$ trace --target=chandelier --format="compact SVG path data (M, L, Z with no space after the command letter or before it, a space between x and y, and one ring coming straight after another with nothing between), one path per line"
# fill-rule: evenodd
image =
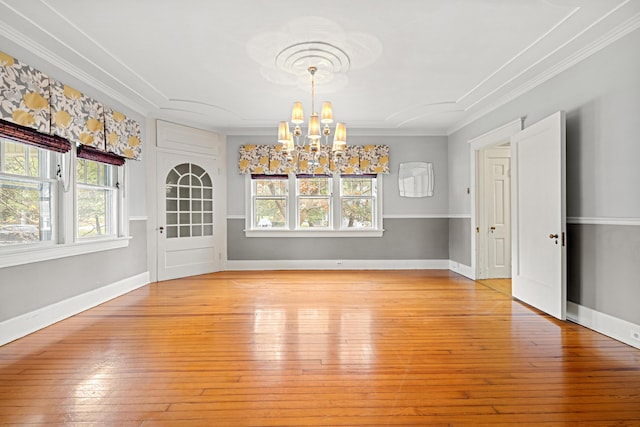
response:
M304 123L304 116L302 102L296 101L293 106L291 117L291 122L296 125L292 133L290 129L288 121L281 121L279 125L278 136L278 142L281 143L289 159L291 159L296 146L301 149L308 140L309 147L315 158L321 150L321 137L325 136L325 145L328 145L329 136L331 135L331 130L329 126L333 121L332 107L330 102L327 101L323 102L320 115L315 110L315 81L314 77L317 70L316 66L310 66L308 70L311 76L311 114L308 126L308 133L302 138L302 130L299 126ZM331 151L335 158L340 158L344 155L346 147L346 124L337 122ZM321 124L325 126L321 129Z

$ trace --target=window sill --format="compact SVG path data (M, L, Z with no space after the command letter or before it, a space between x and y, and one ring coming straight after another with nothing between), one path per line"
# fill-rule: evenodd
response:
M301 238L306 237L318 238L367 237L382 237L384 230L320 230L316 231L300 230L245 230L245 237L253 238L256 237L260 238L289 237Z
M0 268L8 267L74 256L109 250L126 247L129 245L130 236L100 241L95 240L70 244L58 245L31 245L18 248L2 248L0 251Z

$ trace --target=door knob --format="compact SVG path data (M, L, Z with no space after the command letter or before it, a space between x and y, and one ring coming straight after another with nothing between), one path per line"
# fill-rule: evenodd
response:
M557 234L550 234L549 237L551 239L558 239L559 235Z
M159 227L160 234L162 234L164 229L164 227L162 226Z
M490 232L492 233L494 232L496 228L495 226L491 226L490 228Z

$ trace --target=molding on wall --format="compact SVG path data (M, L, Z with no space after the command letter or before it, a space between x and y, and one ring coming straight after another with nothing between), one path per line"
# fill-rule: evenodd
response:
M450 214L449 213L448 218L455 219L468 219L472 218L472 215L470 214Z
M631 334L636 334L640 337L640 326L629 322L569 301L567 303L567 319L575 323L588 328L624 343L636 348L640 349L640 339L633 338Z
M609 225L636 226L640 226L640 218L624 218L602 217L567 217L565 221L569 224L599 225Z
M495 110L505 105L546 82L556 76L586 59L620 39L634 31L640 27L640 14L636 14L620 25L566 58L508 93L504 96L486 107L479 110L464 120L456 124L451 128L446 131L448 136L458 131Z
M0 346L20 338L91 308L127 293L150 283L148 271L122 280L50 305L16 317L0 322Z
M148 217L146 216L130 216L129 219L130 222L135 221L148 221Z
M409 270L416 269L449 269L449 260L412 260L400 259L398 260L228 260L225 267L225 271L255 270L262 270L266 271L271 270L400 270L405 269Z
M65 45L68 48L76 54L83 60L101 70L109 77L126 89L140 97L147 105L143 105L126 94L110 85L103 83L103 81L84 71L70 62L52 53L51 49L47 48L28 37L19 31L11 27L3 28L4 24L0 29L0 35L5 37L18 45L23 47L53 66L57 67L86 84L104 94L118 100L122 101L122 104L139 114L145 115L150 106L154 108L159 108L154 102L135 90L118 78L112 74L108 73L85 56ZM35 26L48 35L53 39L57 38L41 27ZM50 70L42 70L47 76L51 74Z
M474 269L470 266L465 265L455 261L449 260L449 270L464 276L472 280L476 280Z

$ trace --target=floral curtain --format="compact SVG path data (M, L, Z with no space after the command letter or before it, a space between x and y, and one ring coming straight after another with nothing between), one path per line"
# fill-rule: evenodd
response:
M323 146L318 154L311 153L310 146L296 147L289 161L281 145L242 145L239 150L239 161L238 165L240 174L279 175L292 173L308 175L312 174L319 175L329 175L335 172L345 175L370 174L390 174L389 163L389 147L385 145L347 146L345 155L339 159L334 159L331 154L331 149L327 146Z
M64 138L74 145L79 144L78 154L85 158L96 157L99 161L120 163L125 159L139 160L141 155L141 136L139 123L85 95L76 89L48 77L39 71L0 51L0 119L27 128L26 132L36 131L32 137L37 139L38 135Z
M35 69L0 51L0 119L26 127L34 129L39 132L49 134L50 130L49 91L49 80L48 76Z
M103 105L73 88L51 79L50 84L51 100L51 115L52 133L67 139L73 143L79 143L105 151L104 123L104 110Z
M123 114L110 108L105 106L104 109L105 125L106 141L106 150L128 159L140 160L141 152L141 141L139 124L135 121L128 118Z

